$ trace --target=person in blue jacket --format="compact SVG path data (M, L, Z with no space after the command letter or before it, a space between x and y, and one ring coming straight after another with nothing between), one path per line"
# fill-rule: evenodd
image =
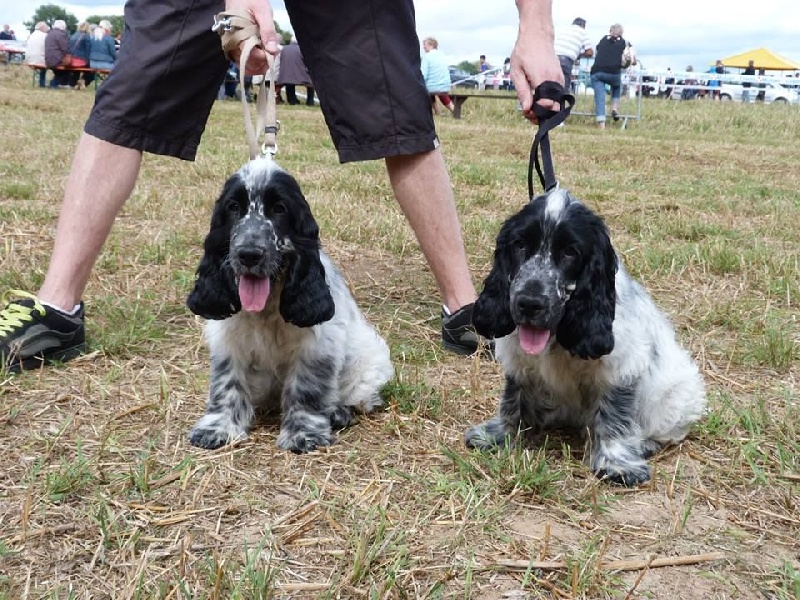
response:
M428 37L423 40L424 52L422 56L421 69L425 83L431 99L431 108L435 114L440 114L436 103L437 97L451 113L455 110L449 95L451 84L449 69L446 59L438 50L438 41L432 37Z
M107 20L102 20L94 31L91 43L90 62L90 66L95 69L112 69L116 61L117 54L115 41L111 34L112 24Z
M86 22L81 22L78 26L77 30L71 35L69 43L69 52L72 56L71 67L88 67L90 62L92 33L90 24ZM72 74L72 79L71 84L77 89L82 89L94 80L94 74L90 72L77 72Z

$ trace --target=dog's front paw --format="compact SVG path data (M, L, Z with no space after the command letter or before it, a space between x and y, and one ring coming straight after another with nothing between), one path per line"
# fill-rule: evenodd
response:
M329 446L332 442L332 434L331 423L328 416L301 410L292 410L283 415L280 432L276 444L281 448L299 454L310 452L321 446Z
M351 424L353 417L352 410L346 406L339 406L329 414L330 425L333 430L340 430L346 428Z
M189 440L192 445L207 449L216 449L221 447L234 441L242 440L247 438L247 432L242 428L233 424L222 415L208 414L202 417L195 425L189 433Z
M478 425L472 427L467 430L464 437L467 447L483 451L499 447L511 445L511 439L507 432L505 424L498 416L492 419Z
M599 479L628 487L634 487L648 482L651 478L651 474L649 466L644 460L618 461L609 459L605 454L600 453L592 459L592 470Z
M277 440L277 445L281 448L292 452L296 454L301 454L310 452L322 446L329 446L332 442L332 434L329 427L327 432L319 430L313 431L293 431L283 428L280 433Z

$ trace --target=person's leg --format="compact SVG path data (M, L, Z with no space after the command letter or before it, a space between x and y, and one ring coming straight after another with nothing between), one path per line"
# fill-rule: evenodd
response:
M435 94L430 94L430 100L432 113L437 116L439 113L438 105L437 100L437 95Z
M286 0L286 6L307 66L314 77L314 84L320 95L320 104L341 162L384 159L395 196L419 242L439 288L444 307L442 313L442 340L446 349L462 354L471 354L479 348L479 340L471 325L471 311L476 295L469 272L450 180L440 151L431 108L431 95L424 85L412 0L400 0L373 4L354 0L342 0L334 9L333 4ZM353 69L358 69L363 85L343 86L341 82L352 76ZM349 40L347 46L341 43L344 35Z
M571 78L573 65L574 61L568 56L559 55L559 60L562 71L564 78L564 88L569 94L571 91Z
M595 119L599 127L604 128L606 119L605 114L605 83L602 79L600 73L595 73L591 75L591 83L594 93Z
M609 77L609 83L611 90L612 114L615 121L619 121L619 117L618 113L621 96L622 86L621 79L621 75L613 75Z
M287 103L290 105L298 105L298 100L296 94L296 89L295 84L288 84L288 83L283 86L285 90L287 99Z
M441 293L443 303L451 313L474 301L476 294L467 265L467 259L451 184L441 152L437 149L423 154L386 157L385 162L395 196L415 235L430 267Z
M56 232L56 237L46 277L38 295L38 299L69 312L79 303L93 266L110 231L117 214L132 192L139 170L142 155L140 151L115 145L84 133L79 141L66 187Z
M307 96L306 101L306 105L311 106L315 106L315 92L313 86L306 86L306 92Z
M49 267L38 297L19 289L4 293L5 308L0 307L0 370L18 371L73 358L85 350L84 311L81 296L94 264L119 210L131 193L138 174L142 151L193 160L209 113L224 77L227 61L219 50L219 37L207 26L219 9L218 0L196 0L191 4L160 5L160 12L147 2L126 4L126 24L137 23L138 29L126 28L126 41L117 64L96 95L94 105L75 153L65 192ZM144 65L164 63L168 68L156 70ZM161 94L154 103L153 89Z
M38 69L39 79L39 87L42 88L46 87L46 76L47 70L45 69Z
M443 105L452 113L454 112L454 105L448 93L445 92L438 95Z

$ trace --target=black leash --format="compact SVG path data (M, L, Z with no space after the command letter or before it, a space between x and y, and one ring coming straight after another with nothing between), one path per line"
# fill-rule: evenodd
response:
M558 185L555 175L551 153L549 135L550 130L564 122L569 115L575 103L575 99L573 95L567 93L563 86L553 81L548 81L541 84L534 90L533 105L533 110L539 121L539 128L534 138L530 154L528 174L528 190L530 199L534 198L533 172L535 168L545 192L549 192ZM549 99L559 104L560 110L547 109L536 103L541 99ZM541 161L539 155L541 150Z

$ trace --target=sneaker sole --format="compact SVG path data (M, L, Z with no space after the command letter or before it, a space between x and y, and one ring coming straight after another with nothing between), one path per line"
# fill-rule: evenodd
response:
M476 348L470 349L458 344L452 343L453 342L442 341L443 345L445 349L456 354L464 356L468 356L476 353L479 350Z
M474 349L470 350L460 345L444 341L443 342L443 347L450 352L463 356L471 356L480 353L482 357L491 360L495 360L494 350L492 346L483 345L481 349Z
M34 370L39 369L46 365L56 363L65 362L75 358L85 353L86 349L85 343L83 343L72 347L55 351L46 355L35 356L29 357L21 361L8 366L6 370L10 373L18 373L24 370Z

